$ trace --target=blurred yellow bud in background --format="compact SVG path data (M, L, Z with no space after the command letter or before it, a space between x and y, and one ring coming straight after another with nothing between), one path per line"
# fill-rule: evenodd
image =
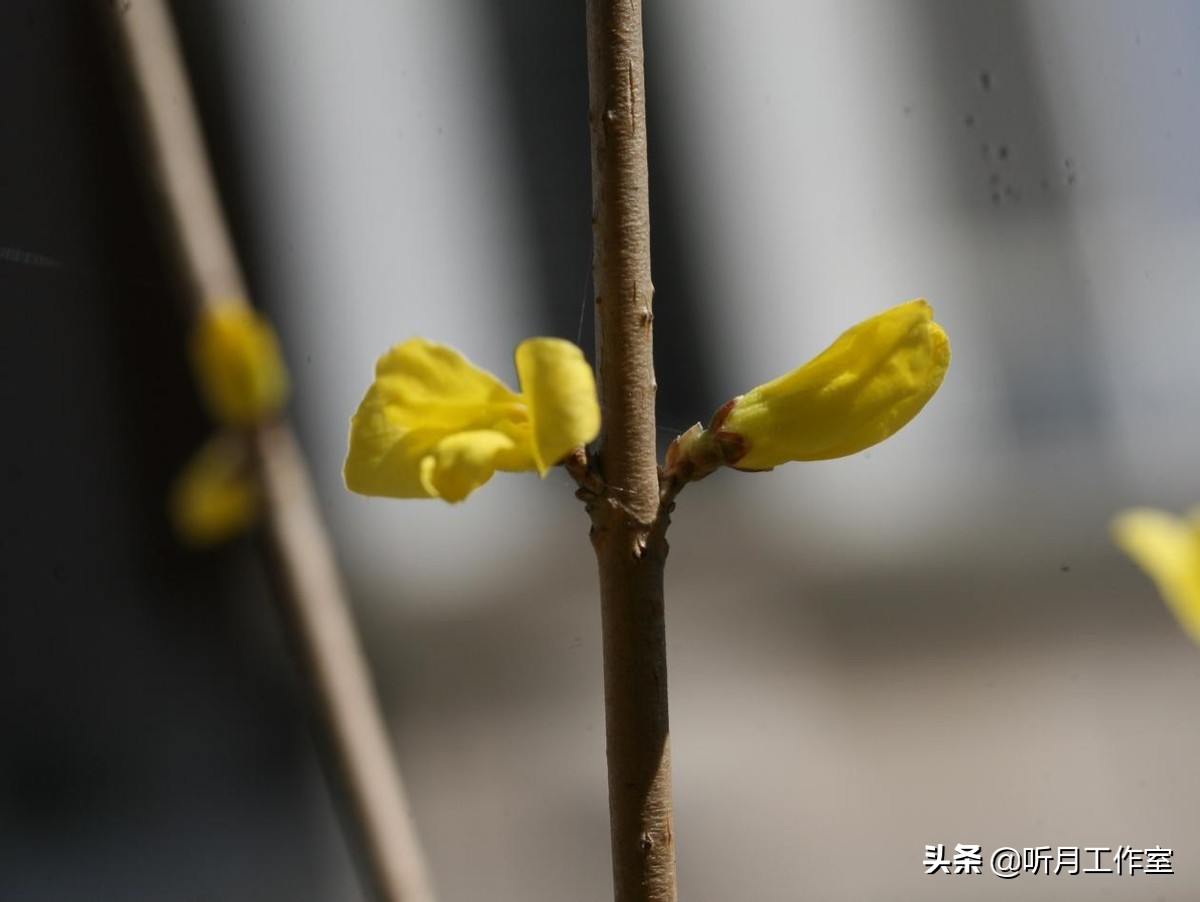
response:
M288 389L288 377L276 335L267 320L246 304L232 301L210 304L197 322L190 337L189 352L200 393L207 409L218 423L233 426L250 425L277 412L285 402Z
M1127 510L1113 519L1112 528L1114 540L1153 580L1168 606L1190 638L1200 646L1200 508L1194 509L1185 517L1178 517L1163 511L1145 508Z
M251 526L258 515L260 499L256 481L251 471L247 445L240 435L218 434L206 442L187 464L173 484L168 501L168 513L177 535L186 543L199 546L216 544L231 538Z

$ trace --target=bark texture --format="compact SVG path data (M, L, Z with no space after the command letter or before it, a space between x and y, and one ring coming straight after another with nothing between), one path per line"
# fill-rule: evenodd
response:
M609 791L615 898L620 902L676 900L663 584L667 548L665 533L670 504L662 505L656 452L655 383L652 349L653 297L650 264L648 176L641 8L639 0L587 0L587 20L593 199L594 275L599 392L604 424L595 465L601 488L597 493L581 487L593 519L592 537L599 563L602 617Z

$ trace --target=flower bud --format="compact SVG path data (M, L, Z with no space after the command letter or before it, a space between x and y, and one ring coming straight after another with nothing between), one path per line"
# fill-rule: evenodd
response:
M260 497L257 483L251 470L249 449L241 437L233 433L223 433L209 440L193 457L174 481L169 495L168 512L177 535L186 543L196 546L214 545L232 538L252 525L259 513Z
M859 452L891 436L916 416L942 383L951 356L947 335L932 317L932 309L922 298L897 305L848 329L828 349L797 369L730 401L714 417L708 429L724 463L742 470L767 470L785 462L832 459Z
M191 335L190 348L191 360L202 398L211 415L222 425L247 426L277 412L286 399L288 384L287 374L275 333L266 319L244 303L232 299L227 302L217 302L202 314Z
M1200 509L1195 509L1184 519L1159 510L1141 508L1123 512L1112 521L1112 533L1115 541L1154 581L1168 606L1190 638L1200 646Z

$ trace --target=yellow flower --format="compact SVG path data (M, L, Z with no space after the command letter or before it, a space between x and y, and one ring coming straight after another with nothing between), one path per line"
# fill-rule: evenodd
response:
M234 426L250 425L278 411L286 399L288 379L277 339L269 323L253 309L239 300L229 299L209 306L199 319L191 334L189 349L194 372L203 400L211 415L221 424Z
M515 361L522 392L514 393L496 377L470 363L455 349L416 337L393 347L376 362L376 377L352 419L348 452L343 471L346 487L359 494L409 498L439 497L450 502L461 501L497 471L537 470L542 476L570 451L594 439L601 422L593 374L578 346L557 338L529 338L516 348Z
M256 482L251 474L247 445L240 435L220 433L204 444L188 463L173 484L169 498L168 511L176 532L185 542L195 545L212 545L232 538L253 523L259 512L259 494Z
M1154 581L1168 606L1190 638L1200 645L1200 508L1194 509L1183 519L1159 510L1141 508L1123 512L1112 521L1113 539Z
M941 384L951 357L947 334L932 319L932 309L922 298L897 305L848 329L826 350L802 366L735 399L720 410L709 427L724 463L742 470L766 470L785 462L831 459L856 453L889 437L915 417Z

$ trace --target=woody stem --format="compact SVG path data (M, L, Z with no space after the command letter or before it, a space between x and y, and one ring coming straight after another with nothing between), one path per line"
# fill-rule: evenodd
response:
M600 576L611 835L615 897L618 902L673 902L676 897L663 585L668 512L660 504L655 421L655 381L652 356L652 286L650 268L648 182L641 0L587 0L587 24L593 199L594 278L600 401L603 421L597 463L607 491L589 505Z

